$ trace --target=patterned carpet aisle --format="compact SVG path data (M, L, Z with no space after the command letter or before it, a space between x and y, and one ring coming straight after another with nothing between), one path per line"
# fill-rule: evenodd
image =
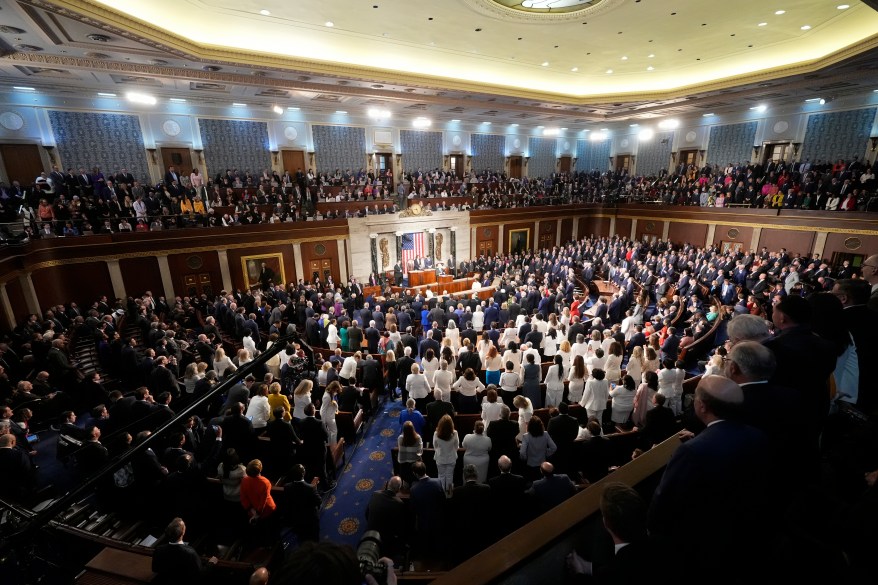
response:
M356 549L366 525L365 512L373 492L380 489L392 474L391 448L395 446L399 430L398 420L402 404L398 401L384 403L375 417L369 422L359 441L346 452L347 462L338 480L338 485L325 499L320 519L321 529L321 539L348 544Z

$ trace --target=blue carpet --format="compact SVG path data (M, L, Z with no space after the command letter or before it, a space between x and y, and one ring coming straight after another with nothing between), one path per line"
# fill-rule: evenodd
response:
M392 476L391 448L396 446L399 429L398 419L402 406L401 402L385 402L368 424L357 443L346 450L347 462L339 477L337 487L325 497L320 519L321 539L349 545L356 549L358 543L366 528L365 512L372 494L383 487L385 482Z

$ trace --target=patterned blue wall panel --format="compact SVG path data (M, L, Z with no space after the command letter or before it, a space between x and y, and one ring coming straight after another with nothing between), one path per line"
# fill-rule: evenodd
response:
M592 172L596 170L602 173L606 172L609 168L609 158L611 150L611 141L607 139L601 141L577 140L576 149L576 153L577 159L575 169L578 172Z
M365 128L357 127L314 125L312 131L314 142L315 156L319 172L327 172L331 173L338 169L343 172L348 169L355 173L359 168L364 168L366 151Z
M505 167L505 136L498 135L472 134L471 138L472 152L472 167L473 171L479 174L487 170L502 172Z
M403 157L403 165L407 171L415 172L419 169L426 171L443 167L442 144L442 133L416 130L400 130L400 137L401 150Z
M530 159L528 165L528 177L533 178L548 178L555 172L556 164L556 154L557 140L553 138L532 138L530 140L529 153Z
M49 110L48 114L59 152L65 167L77 169L84 168L89 171L95 166L99 167L104 174L115 173L124 168L128 170L138 180L145 184L149 182L148 166L141 127L137 116L118 114L103 114Z
M724 167L730 163L735 164L740 163L747 164L751 159L758 122L754 122L712 127L710 131L707 153L707 163Z
M255 175L261 174L262 170L271 167L271 159L267 123L238 120L210 119L198 119L206 164L213 177L227 169L237 169L241 172L249 171Z
M868 141L876 111L875 107L866 109L820 114L813 114L808 118L805 136L801 153L801 160L809 159L813 162L822 161L833 161L839 158L850 160L855 156L863 158L868 146Z
M640 142L637 153L636 162L636 174L641 176L658 175L662 169L668 169L671 163L671 154L673 147L673 132L666 133L657 133L650 141L644 142Z

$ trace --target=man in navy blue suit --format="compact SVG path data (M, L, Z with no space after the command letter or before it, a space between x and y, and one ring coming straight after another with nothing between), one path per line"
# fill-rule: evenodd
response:
M782 510L772 495L769 439L763 432L736 419L745 397L740 386L728 378L713 375L702 378L695 391L694 414L706 427L698 436L684 430L680 439L687 439L672 456L652 499L649 517L650 534L674 543L687 542L687 561L680 565L682 583L703 582L705 575L721 576L724 583L742 582L755 566L767 566L756 561L766 552L765 543L775 520L770 510Z

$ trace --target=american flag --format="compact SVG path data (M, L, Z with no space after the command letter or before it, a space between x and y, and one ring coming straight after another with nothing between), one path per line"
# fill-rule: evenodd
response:
M416 258L420 258L425 256L424 236L423 232L414 232L412 233L404 233L402 237L402 265L404 273L408 273L409 260L413 260Z

